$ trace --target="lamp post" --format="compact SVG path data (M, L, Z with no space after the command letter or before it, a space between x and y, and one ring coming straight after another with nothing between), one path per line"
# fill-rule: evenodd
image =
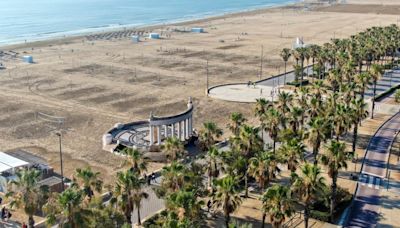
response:
M63 167L62 150L62 135L61 131L57 131L59 132L56 132L56 134L59 138L59 153L60 159L61 175L62 191L64 191L64 182Z

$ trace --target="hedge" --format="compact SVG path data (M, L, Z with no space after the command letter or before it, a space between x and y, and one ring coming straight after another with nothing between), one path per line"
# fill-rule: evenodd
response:
M388 90L376 96L375 97L375 101L378 102L380 101L388 95L394 92L398 89L400 88L400 83L399 85L392 87Z
M302 81L297 81L287 82L287 85L289 85L297 87L301 86L305 86L309 84L309 80L306 79Z

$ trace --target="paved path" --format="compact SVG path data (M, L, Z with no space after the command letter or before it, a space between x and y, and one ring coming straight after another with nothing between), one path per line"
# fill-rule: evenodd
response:
M391 143L394 139L396 131L400 130L400 113L396 113L390 120L383 124L373 137L370 142L366 151L366 155L362 169L354 202L349 218L347 227L375 227L379 219L380 197L380 192L382 188L383 181L386 175L386 168L389 156L389 151Z

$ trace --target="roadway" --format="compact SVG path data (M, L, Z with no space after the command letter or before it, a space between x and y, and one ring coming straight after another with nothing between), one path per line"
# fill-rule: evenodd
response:
M380 198L380 194L386 175L386 171L390 148L391 143L394 139L396 133L400 128L400 112L399 112L381 126L370 141L366 153L358 183L358 187L346 227L356 228L369 227L374 227L377 225L379 218Z

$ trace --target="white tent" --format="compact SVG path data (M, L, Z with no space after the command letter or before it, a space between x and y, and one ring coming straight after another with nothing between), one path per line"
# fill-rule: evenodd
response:
M25 166L29 165L29 163L9 155L3 152L0 152L0 173L6 171L12 171L16 168Z

